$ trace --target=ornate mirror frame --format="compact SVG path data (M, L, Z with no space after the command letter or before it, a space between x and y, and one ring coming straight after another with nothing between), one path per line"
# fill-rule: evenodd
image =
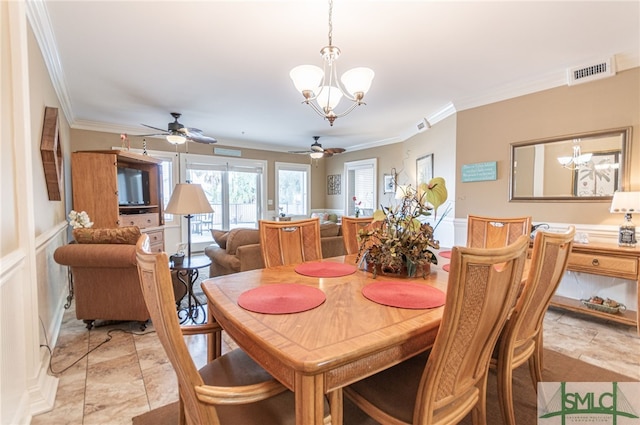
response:
M595 201L610 202L616 190L625 190L629 186L630 170L631 127L626 127L513 143L511 144L509 189L510 201L570 201L574 202Z

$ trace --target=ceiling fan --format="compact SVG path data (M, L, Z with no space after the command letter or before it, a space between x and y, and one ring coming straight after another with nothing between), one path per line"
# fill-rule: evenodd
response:
M335 154L339 154L345 152L345 148L323 148L321 144L318 141L321 136L314 136L314 143L311 145L309 150L301 151L289 151L289 153L302 154L309 154L312 158L317 159L323 157L329 157Z
M178 121L181 115L180 113L172 112L171 114L174 118L174 122L169 122L166 130L144 124L140 124L149 128L160 131L162 133L141 135L139 137L165 136L168 142L175 144L181 144L187 141L192 141L205 144L213 144L218 142L215 138L203 135L200 129L186 127Z

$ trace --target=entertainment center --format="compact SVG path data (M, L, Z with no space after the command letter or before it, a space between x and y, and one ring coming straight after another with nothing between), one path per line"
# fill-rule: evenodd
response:
M94 224L93 228L110 228L128 226L138 226L142 232L149 235L153 252L164 251L164 222L161 160L124 150L110 150L106 151L80 151L72 153L72 175L73 207L74 211L86 211Z

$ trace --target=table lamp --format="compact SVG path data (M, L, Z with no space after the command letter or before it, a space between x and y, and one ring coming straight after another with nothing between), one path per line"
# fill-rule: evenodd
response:
M616 191L614 194L610 211L612 213L624 213L625 215L624 221L619 228L619 238L618 242L619 246L630 247L635 247L636 243L635 226L632 221L632 213L636 212L640 212L640 192L620 192Z
M200 184L183 183L176 185L166 208L165 212L178 215L184 215L187 220L188 234L188 260L191 260L191 220L193 214L206 213L211 213L213 210L207 199L203 190Z

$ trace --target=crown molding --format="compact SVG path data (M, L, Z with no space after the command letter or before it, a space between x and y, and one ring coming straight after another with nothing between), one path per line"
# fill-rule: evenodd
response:
M65 78L58 51L45 2L41 0L29 0L25 2L26 6L27 17L39 46L62 110L69 124L73 123L75 118L73 112Z
M567 68L547 74L533 80L524 80L499 86L489 93L474 97L463 98L453 101L456 110L460 111L482 106L530 94L550 89L567 85ZM623 71L640 66L640 54L637 52L626 52L611 55L615 58L617 72Z

